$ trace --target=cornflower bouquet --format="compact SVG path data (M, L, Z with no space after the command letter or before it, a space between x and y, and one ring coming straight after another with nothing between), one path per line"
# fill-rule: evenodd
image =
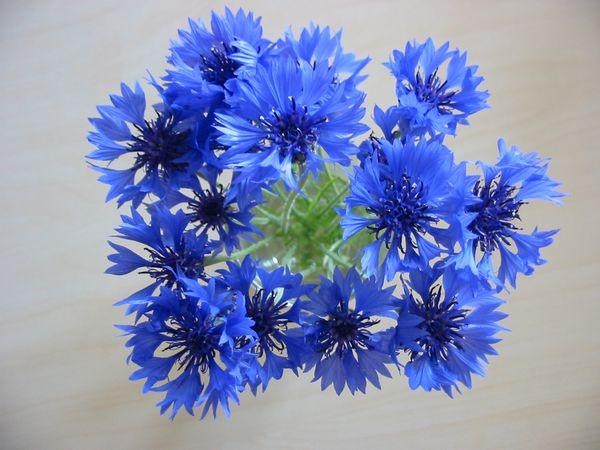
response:
M539 250L551 244L556 230L523 232L520 222L521 208L534 199L560 203L559 184L547 176L548 160L498 141L499 157L495 164L459 162L443 141L477 112L487 108L488 92L479 89L483 79L464 54L446 44L409 42L384 64L396 80L395 97L389 109L375 107L373 117L378 129L371 130L363 123L365 94L359 89L368 62L342 50L341 33L312 25L295 36L290 30L276 42L263 37L260 20L251 13L226 9L223 15L212 14L210 26L193 20L171 45L166 73L159 80L149 75L148 84L161 100L149 107L142 86L121 84L121 92L110 96L110 105L98 106L88 141L96 148L86 157L108 187L107 199L129 207L116 231L108 274L122 275L137 271L145 278L144 287L116 304L125 306L132 324L118 326L128 338L129 361L137 366L130 379L144 381L143 390L165 393L158 406L173 418L183 406L192 416L195 411L230 414L230 399L239 404L239 393L248 389L255 395L286 373L312 372L323 390L332 386L337 394L365 392L368 383L380 389L380 376L391 377L392 368L403 372L411 389L443 391L451 397L463 386L471 388L473 374L482 375L505 318L498 295L515 287L518 274L530 275L543 261Z

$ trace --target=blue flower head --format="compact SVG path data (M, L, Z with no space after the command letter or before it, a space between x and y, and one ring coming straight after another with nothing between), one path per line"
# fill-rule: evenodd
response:
M181 204L186 204L186 213L192 226L200 235L215 231L218 237L214 242L216 247L224 248L228 255L235 249L241 248L240 237L251 241L255 235L261 235L260 231L252 223L253 216L252 209L258 202L256 195L247 189L239 190L240 184L235 184L225 187L218 182L216 174L208 177L206 189L200 185L189 195L180 191L175 191L169 194L166 199L170 206Z
M363 280L353 268L345 276L336 268L332 281L322 277L319 290L309 295L309 301L304 304L303 328L308 348L305 354L305 372L314 369L314 381L321 379L322 391L332 384L338 396L346 386L353 395L357 390L365 393L367 380L376 387L380 388L379 375L391 377L386 365L392 361L389 351L390 334L388 330L381 330L382 319L396 319L396 300L392 294L393 288L382 289L381 284L373 278Z
M173 67L164 78L167 83L165 95L170 103L189 114L197 114L220 106L231 80L244 73L252 73L256 65L271 43L262 37L262 29L259 18L255 18L252 12L246 13L241 8L235 14L226 7L222 16L213 12L210 30L200 21L189 20L189 30L179 30L179 41L173 43L168 61Z
M145 119L146 104L145 95L137 82L134 91L125 84L121 84L121 95L111 95L112 105L98 106L99 118L91 118L90 121L96 131L89 132L88 139L97 149L87 155L89 159L111 164L118 161L126 164L124 169L120 169L91 165L94 169L101 173L99 181L110 186L106 201L117 198L119 206L130 200L136 208L149 193L162 198L169 190L193 186L202 158L196 143L199 137L199 124L185 120L176 112L163 105L154 106L156 117L152 119Z
M495 335L504 328L497 324L507 315L496 309L504 302L496 297L489 291L482 288L474 292L464 288L464 284L458 283L453 271L444 272L436 270L430 274L418 271L410 272L410 283L404 285L404 294L402 298L402 308L407 314L400 314L395 343L398 348L408 352L411 358L405 367L405 374L408 378L411 389L442 390L452 397L452 388L459 390L458 383L471 388L471 374L485 376L484 364L488 362L487 356L497 354L492 345L500 341Z
M536 227L532 233L521 232L520 223L520 210L530 200L544 200L559 204L564 194L556 189L560 184L546 176L549 160L543 159L536 153L521 153L517 147L508 147L503 139L498 141L499 159L495 165L478 162L484 176L475 182L472 188L474 201L467 206L465 214L469 224L461 252L448 258L448 264L458 269L463 280L476 286L478 282L501 289L509 283L514 289L518 272L529 276L533 273L535 266L545 263L540 254L540 249L553 243L552 237L559 230L539 231ZM494 268L494 255L499 256L499 266Z
M248 255L240 265L232 262L227 263L229 269L220 271L225 284L230 288L244 295L246 314L255 323L251 326L257 337L250 351L257 357L250 360L244 372L245 379L254 394L261 385L264 392L271 379L280 379L285 369L291 369L295 374L302 363L301 359L304 349L304 340L299 318L301 300L311 291L312 286L302 284L302 275L290 273L287 268L279 268L270 272L256 265L256 262Z
M421 140L416 144L410 141L404 144L398 139L392 144L384 140L380 144L385 163L380 161L376 154L372 159L365 160L362 167L356 167L350 181L350 192L346 200L346 209L342 214L343 239L346 240L365 228L373 235L374 241L363 249L362 264L363 271L369 276L380 274L390 281L397 272L418 269L427 270L431 261L446 250L436 242L443 237L447 238L448 233L444 224L450 222L456 212L464 208L461 198L455 194L457 181L463 180L464 165L454 165L452 152L438 142ZM385 256L380 264L381 247L385 247Z
M466 66L466 53L461 54L458 49L451 51L447 42L437 50L430 38L424 43L408 42L404 52L395 49L389 62L385 64L396 78L396 93L398 98L399 130L403 136L422 136L428 133L431 137L438 135L455 134L457 124L467 124L467 117L487 107L488 92L476 90L484 77L476 76L477 66Z
M190 219L182 210L173 214L164 207L155 206L149 209L151 219L149 224L136 210L131 209L131 217L121 215L123 223L117 229L117 237L143 245L145 252L143 256L124 246L109 241L109 245L117 252L107 258L114 264L105 271L114 275L123 275L137 270L141 273L149 276L153 281L150 285L119 303L129 305L128 313L135 311L139 314L144 310L148 296L160 285L181 288L181 277L196 279L206 279L205 266L205 259L214 249L214 244L209 241L206 234L198 234L193 230L186 230Z
M129 360L141 367L130 376L132 380L145 379L143 391L166 392L165 397L158 405L162 414L171 408L171 420L183 406L192 416L195 408L203 405L202 418L211 408L215 417L219 405L226 415L230 415L229 400L239 403L238 392L243 389L241 371L247 351L239 342L252 343L255 335L251 328L252 321L246 317L243 299L232 292L220 290L215 280L211 279L206 286L196 286L193 297L174 292L163 287L158 296L151 298L152 302L142 321L133 326L119 326L130 338L126 345L133 348ZM214 304L220 305L215 309Z
M367 77L361 74L362 69L368 64L371 58L359 59L352 53L345 53L341 45L342 31L332 34L329 27L322 28L311 23L310 27L302 30L297 39L289 29L285 34L285 38L278 42L278 46L284 53L289 54L298 61L304 61L313 67L322 66L331 68L334 76L331 82L335 84L343 84L346 90L346 96L360 96L365 95L355 87Z
M289 189L297 188L297 179L304 169L314 173L321 169L324 160L348 165L351 156L358 150L349 140L365 131L365 126L360 123L365 111L361 106L363 97L346 98L344 86L332 83L333 69L325 65L310 66L306 61L297 62L287 56L271 60L268 67L259 65L254 76L237 84L236 94L227 99L232 108L225 112L216 114L217 128L223 134L218 141L229 148L223 156L225 162L246 177L252 178L259 174L267 183L282 179ZM321 148L327 154L326 159L318 154Z

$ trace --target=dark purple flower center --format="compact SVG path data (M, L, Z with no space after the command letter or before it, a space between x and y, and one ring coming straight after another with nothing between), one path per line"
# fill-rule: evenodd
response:
M463 338L461 331L466 324L467 311L459 307L455 297L448 301L443 299L440 286L435 286L430 289L428 297L422 302L418 302L413 299L414 314L420 316L424 321L418 326L428 334L416 339L420 346L431 356L437 358L447 356L447 349L450 344L459 349L463 348L461 342ZM412 357L417 357L413 352Z
M223 188L220 184L216 190L207 190L195 193L195 199L187 204L191 211L190 214L192 222L198 222L203 226L214 229L225 224L231 211L231 206L225 204L225 197L223 194Z
M382 234L388 248L390 247L394 235L401 251L405 252L405 245L417 246L411 236L418 233L426 233L432 223L436 223L440 220L428 213L430 208L426 201L427 189L419 178L414 179L405 174L397 179L387 179L384 194L380 199L377 206L367 208L367 212L380 218L376 223L369 226L370 230L375 233L377 240ZM405 237L406 243L402 241L401 237Z
M164 178L173 172L184 171L188 164L179 160L189 149L188 143L189 131L176 131L175 120L172 114L157 112L157 118L152 121L145 121L145 127L133 125L140 134L131 137L133 141L130 145L130 152L136 153L136 159L132 170L137 170L144 167L147 173L156 173Z
M329 356L335 352L341 357L348 351L355 349L367 349L371 348L370 340L373 333L368 329L379 323L379 320L372 320L368 316L349 310L341 300L340 303L336 309L330 312L327 317L317 320L315 324L317 331L313 345L314 350Z
M317 126L321 123L325 122L326 118L316 121L312 120L308 113L308 109L306 106L301 108L296 103L295 99L291 97L291 110L284 112L273 111L269 118L261 118L260 123L267 132L266 140L271 145L279 149L280 156L284 158L291 155L292 162L301 164L305 162L309 153L313 152L318 141Z
M283 316L289 308L287 302L277 302L275 292L266 293L264 289L260 289L251 297L246 299L246 315L255 322L251 327L258 337L253 349L257 356L261 357L267 349L272 352L275 350L282 354L285 349L285 344L282 339L283 333L287 328L290 321ZM238 343L237 347L243 347L248 343L248 339L244 336Z
M238 62L228 57L233 53L233 49L230 46L223 42L218 46L216 45L211 47L210 54L200 56L200 69L205 80L213 84L216 84L222 86L230 79L235 78L235 71L241 66Z
M523 201L516 201L515 196L517 191L515 187L503 184L499 184L498 180L494 180L487 184L480 179L474 186L473 192L482 202L469 206L467 210L478 214L469 226L469 230L478 236L474 244L479 247L482 252L491 253L503 243L510 246L510 238L515 230L520 229L512 222L516 219L520 220L519 209L523 205Z
M159 252L154 249L146 248L149 254L152 264L146 271L142 272L170 287L174 285L177 280L176 276L178 271L182 271L185 276L189 278L196 279L205 277L205 272L204 257L200 249L184 250L177 252L167 245L163 252Z
M456 91L446 90L447 80L442 82L437 75L438 70L437 69L432 73L428 77L424 78L420 70L417 70L414 86L409 85L405 85L408 91L414 90L416 96L419 101L425 103L430 104L432 108L437 108L440 113L445 114L450 114L453 108L451 103Z
M165 351L172 350L176 352L180 368L198 367L204 373L207 371L210 363L214 358L217 352L220 335L221 333L215 329L213 321L209 318L201 319L194 315L171 318L167 327L168 340L169 344L165 347Z

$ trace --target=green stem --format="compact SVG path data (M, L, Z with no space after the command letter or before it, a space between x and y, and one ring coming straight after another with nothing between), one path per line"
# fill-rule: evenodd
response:
M339 179L339 178L333 175L330 170L328 166L329 165L325 163L324 165L323 163L324 170L326 175L329 180L335 179ZM338 194L339 193L334 182L333 187L333 189L336 194Z
M325 229L322 234L322 237L327 238L329 238L332 233L336 231L340 228L340 221L339 217L335 217L337 218L329 224Z
M268 211L262 207L257 205L257 206L253 207L264 216L270 220L278 224L281 224L281 218L276 216Z
M348 269L352 266L352 262L347 260L347 259L336 254L335 252L328 249L322 244L321 243L321 247L326 256L330 258L344 269Z
M292 210L295 202L300 192L306 183L309 177L309 173L304 173L304 174L296 190L292 191L286 201L284 205L283 212L284 212L282 224L282 228L284 233L288 233ZM302 167L299 171L299 173L305 172Z
M312 211L322 197L326 192L331 185L335 183L335 178L329 178L329 179L320 189L317 193L315 197L311 202L308 208L308 213L312 212Z
M347 194L349 190L348 186L345 186L343 190L335 195L325 206L321 211L319 215L324 213L329 210L335 205Z

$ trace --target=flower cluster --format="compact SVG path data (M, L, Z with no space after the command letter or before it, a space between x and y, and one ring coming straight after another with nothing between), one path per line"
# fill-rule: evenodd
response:
M530 275L544 261L539 251L550 244L557 230L524 232L520 218L529 201L536 199L560 203L559 183L548 177L548 160L500 142L497 164L458 162L444 139L470 116L487 108L488 93L479 89L483 79L467 61L467 55L445 44L437 48L431 39L395 50L386 65L396 80L395 103L386 109L376 106L373 116L379 130L368 132L360 87L368 60L343 51L341 32L312 25L296 35L290 30L277 40L264 38L260 19L242 10L221 14L213 13L210 24L191 20L171 46L165 75L148 78L148 85L157 101L150 107L141 84L121 85L120 93L110 96L110 104L98 106L88 138L94 149L86 158L108 188L107 200L128 208L116 230L107 274L122 275L137 271L146 278L142 288L116 304L125 306L133 324L120 326L132 351L127 361L138 367L130 379L144 381L143 390L165 394L158 406L173 418L183 406L191 414L230 413L230 402L239 403L239 394L247 389L256 395L287 373L311 372L323 389L365 393L368 384L381 389L380 377L391 377L393 367L403 370L411 389L438 390L450 395L472 385L472 373L483 376L504 317L498 295L515 287L518 274Z

